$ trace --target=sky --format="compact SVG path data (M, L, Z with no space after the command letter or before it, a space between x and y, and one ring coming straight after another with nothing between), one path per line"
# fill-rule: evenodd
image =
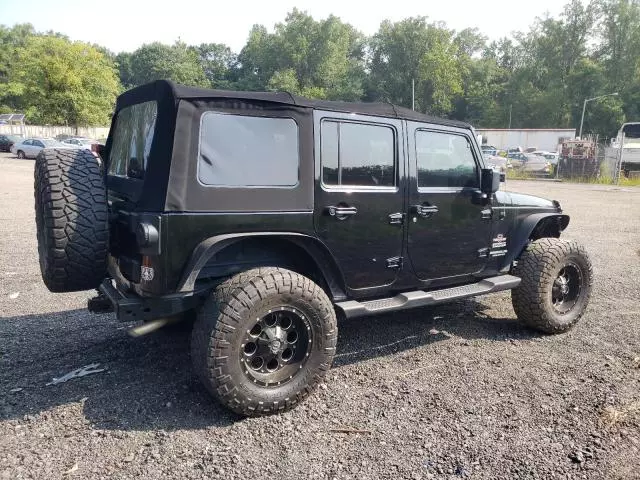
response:
M0 23L8 27L18 23L30 23L39 31L55 30L73 39L102 45L114 52L132 51L144 44L158 41L170 44L179 39L189 44L210 43L225 43L238 53L245 43L250 29L255 24L262 24L272 31L274 24L283 21L287 13L295 7L310 14L317 20L332 14L353 25L364 34L373 35L384 19L395 21L412 16L426 16L432 21L445 21L450 28L458 30L469 27L478 27L480 31L491 39L496 39L516 31L526 31L536 18L547 13L555 16L561 12L565 0L538 0L534 1L510 0L425 0L421 1L397 0L386 2L351 2L347 0L243 0L239 1L191 0L168 1L130 0L0 0Z

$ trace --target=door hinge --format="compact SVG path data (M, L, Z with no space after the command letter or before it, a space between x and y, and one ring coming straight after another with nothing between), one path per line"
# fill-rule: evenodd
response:
M387 264L387 268L401 268L403 264L403 257L391 257L393 258L389 258L386 260Z
M489 256L489 253L490 249L485 247L486 248L482 248L478 249L478 257L480 258L484 258Z
M393 213L388 215L389 220L389 224L403 224L404 218L404 213Z
M481 218L484 219L491 219L493 215L493 210L490 208L488 208L481 211Z

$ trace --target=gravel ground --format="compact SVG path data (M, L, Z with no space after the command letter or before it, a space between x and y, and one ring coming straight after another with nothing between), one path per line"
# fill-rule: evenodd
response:
M188 334L164 330L134 340L112 314L92 315L83 310L88 293L52 294L45 289L38 270L33 209L33 161L0 156L0 478L277 478L425 479L430 478L640 478L640 189L539 182L508 182L507 189L558 199L573 219L565 236L581 241L591 253L596 275L595 288L587 314L571 332L558 336L541 336L517 325L508 292L440 307L341 323L337 358L322 387L293 412L265 418L242 419L215 405L193 377L188 354ZM44 386L54 378L90 363L99 363L106 371L58 385ZM343 434L337 429L355 429Z

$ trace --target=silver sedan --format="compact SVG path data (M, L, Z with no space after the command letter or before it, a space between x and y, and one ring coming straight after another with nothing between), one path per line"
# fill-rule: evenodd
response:
M11 148L11 152L19 158L36 158L39 153L45 148L64 148L69 149L78 148L76 146L62 143L53 139L41 138L28 138L14 144Z

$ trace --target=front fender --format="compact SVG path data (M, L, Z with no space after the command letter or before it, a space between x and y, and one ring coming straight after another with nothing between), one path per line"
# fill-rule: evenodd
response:
M570 220L570 216L562 214L546 212L531 214L524 218L514 230L516 233L511 235L512 242L506 256L504 257L501 269L510 267L513 261L517 259L527 247L530 241L544 237L559 237L561 232L567 228Z

